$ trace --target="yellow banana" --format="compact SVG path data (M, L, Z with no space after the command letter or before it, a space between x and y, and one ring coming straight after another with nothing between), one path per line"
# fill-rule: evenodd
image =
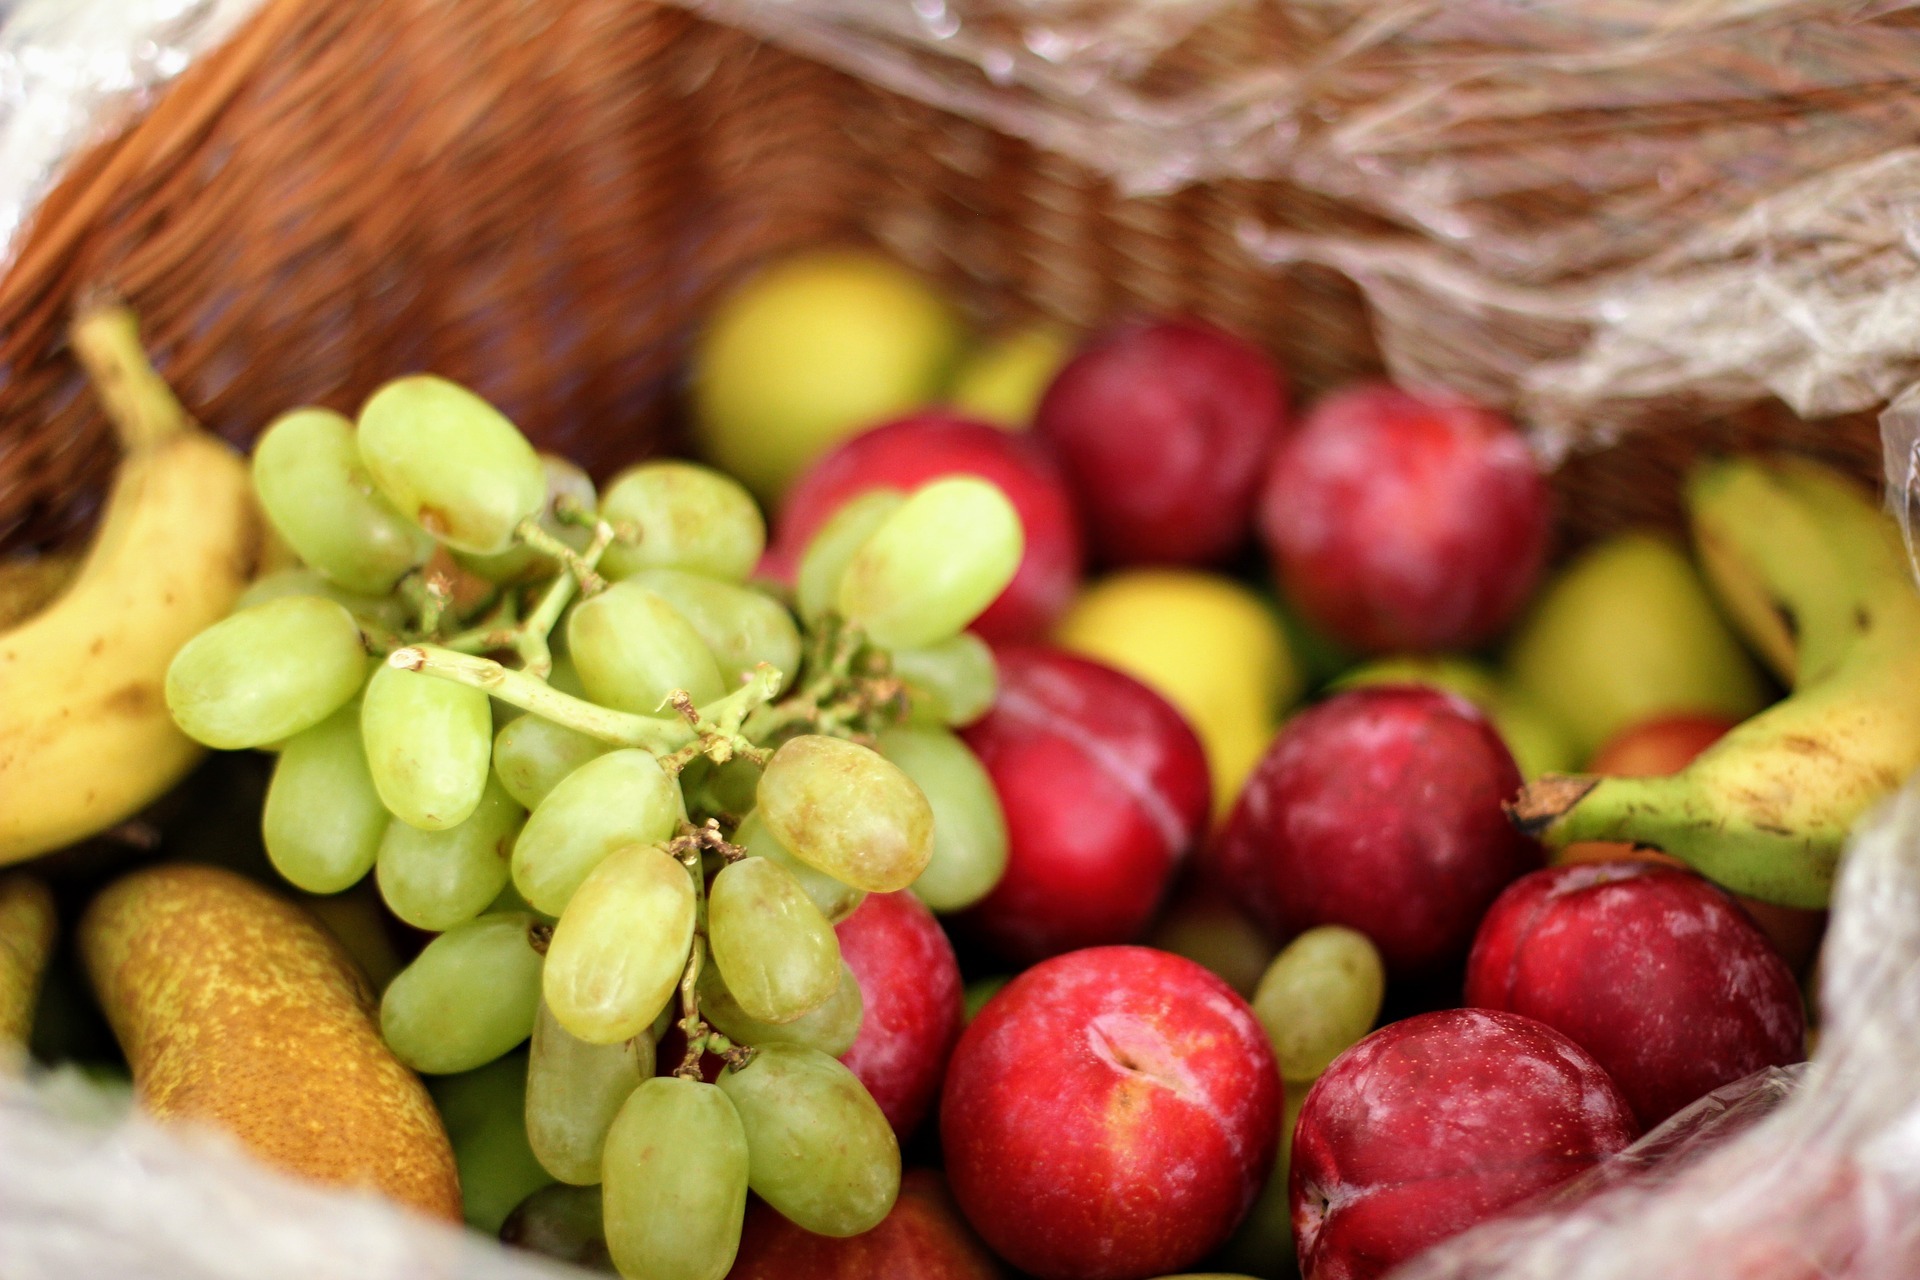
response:
M1678 775L1636 779L1549 775L1524 791L1512 809L1516 821L1555 844L1587 839L1626 840L1674 854L1740 894L1795 907L1825 906L1843 843L1857 818L1920 767L1920 602L1897 533L1864 492L1824 467L1798 458L1713 463L1697 472L1688 491L1694 531L1717 584L1733 583L1745 602L1732 610L1754 640L1782 657L1795 682L1792 696L1738 726Z
M0 635L0 866L97 834L130 816L171 787L191 768L202 750L176 728L163 700L163 677L174 654L188 639L224 616L248 580L261 546L261 527L244 462L224 443L197 428L145 360L132 314L118 308L89 313L76 324L72 341L126 448L99 530L71 585L47 608Z

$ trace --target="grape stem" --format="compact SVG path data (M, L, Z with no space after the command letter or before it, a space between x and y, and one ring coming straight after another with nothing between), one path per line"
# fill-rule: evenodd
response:
M763 663L748 676L742 688L700 709L693 724L683 718L663 719L606 708L557 690L536 676L507 667L494 660L433 645L412 645L394 651L387 659L388 665L480 689L507 703L616 746L642 748L662 758L663 769L689 745L707 750L738 752L739 726L752 710L770 700L779 689L780 673Z
M742 735L756 743L765 743L795 727L806 731L855 738L899 720L902 709L904 686L892 676L885 656L867 649L863 631L828 614L809 636L808 651L802 664L808 679L791 697L755 710L742 725ZM874 666L875 671L857 670L863 665Z
M577 580L581 592L589 597L606 589L607 583L586 560L584 556L546 530L534 516L522 520L515 530L515 535L520 541L534 550L560 562L568 575Z
M563 612L583 583L578 569L567 563L562 572L549 586L539 604L521 627L513 647L522 659L524 671L544 680L551 672L553 664L549 642L550 634ZM616 537L613 526L603 520L595 522L593 540L579 558L580 569L597 580L597 565Z

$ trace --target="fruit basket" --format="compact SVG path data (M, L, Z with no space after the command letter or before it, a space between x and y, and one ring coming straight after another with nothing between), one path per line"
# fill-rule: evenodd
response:
M1042 317L1082 330L1133 311L1189 311L1249 336L1281 357L1303 399L1366 373L1443 383L1515 410L1536 427L1572 543L1643 523L1680 527L1676 477L1708 454L1787 448L1907 490L1905 388L1920 341L1895 312L1917 273L1902 257L1904 136L1920 98L1900 60L1917 38L1896 7L1726 5L1656 21L1630 5L1560 6L1525 23L1500 4L1462 6L1448 19L1411 5L1360 23L1338 6L1046 6L886 6L383 0L266 3L199 6L153 28L193 58L137 55L149 92L66 162L16 229L0 293L0 550L61 545L95 517L116 453L65 336L77 300L110 288L140 312L156 364L198 419L243 444L291 403L353 410L394 374L428 367L483 392L533 438L602 474L682 441L685 364L699 317L759 264L823 242L875 244L943 285L984 326ZM1919 1102L1894 1047L1920 1032L1904 965L1920 952L1912 802L1902 801L1855 847L1824 966L1829 1057L1698 1110L1639 1150L1682 1154L1570 1212L1515 1219L1426 1257L1418 1275L1904 1275L1920 1262L1909 1232L1881 1225L1915 1203L1920 1153L1898 1130ZM534 1264L500 1257L373 1205L256 1179L246 1164L137 1124L104 1138L21 1094L1 1103L0 1227L34 1275L145 1265L157 1236L168 1274L535 1274ZM231 1215L248 1234L220 1259L193 1247L194 1227ZM1627 106L1644 125L1608 131Z

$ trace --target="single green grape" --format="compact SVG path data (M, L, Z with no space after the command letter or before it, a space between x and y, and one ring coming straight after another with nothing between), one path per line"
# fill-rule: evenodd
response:
M761 769L758 764L744 757L736 756L719 765L704 756L689 762L680 775L683 794L688 797L690 806L695 805L715 813L737 815L747 813L752 809Z
M428 1087L446 1128L454 1154L466 1221L472 1228L490 1235L501 1230L504 1220L527 1196L553 1181L533 1156L520 1114L528 1076L528 1059L524 1053L510 1053L474 1070L430 1079Z
M489 698L482 690L384 664L375 671L362 700L361 729L368 765L382 800L394 817L424 830L444 830L467 820L479 803L489 780L493 732Z
M897 1140L883 1113L854 1074L836 1059L814 1049L774 1043L760 1049L744 1067L722 1071L718 1085L734 1103L748 1140L750 1188L790 1221L814 1234L844 1238L867 1232L886 1218L898 1194L901 1158Z
M405 1064L425 1074L449 1074L472 1070L505 1054L529 1037L540 995L542 957L536 943L543 943L548 927L527 914L487 914L452 928L433 940L390 982L380 1004L381 1028L388 1045Z
M500 554L512 545L518 524L540 512L547 496L547 476L536 452L516 427L494 407L470 391L438 376L416 375L396 379L376 391L360 411L357 436L360 454L377 488L399 512L452 549L483 555Z
M583 880L609 854L623 845L661 843L671 838L683 814L678 789L649 752L630 747L601 755L571 772L534 808L516 843L512 859L513 884L536 910L558 918Z
M607 1135L603 1160L602 1204L605 1235L610 1254L622 1275L653 1280L721 1280L732 1267L744 1219L750 1162L746 1133L732 1101L719 1087L671 1075L644 1080L627 1098Z
M1338 1055L1365 1036L1372 1028L1382 1006L1385 987L1385 966L1376 948L1364 934L1344 926L1326 925L1307 930L1287 945L1271 963L1256 990L1251 1004L1273 1046L1283 1079L1289 1086L1303 1085L1317 1078Z
M172 659L165 681L165 698L176 723L189 736L212 748L231 750L276 744L325 720L358 692L365 678L367 660L358 625L341 604L312 596L285 596L236 612L190 639Z
M277 759L262 813L262 834L266 852L278 872L290 883L312 894L338 893L359 881L372 866L389 818L374 787L361 746L357 705L351 702L325 720L288 740Z
M926 867L910 888L934 912L956 912L979 902L999 883L1008 862L1008 834L998 795L987 772L965 743L949 731L927 728L895 728L880 735L875 744L881 755L899 767L921 789L933 811L933 853Z
M376 491L359 454L353 424L342 415L322 408L301 408L277 418L257 439L251 462L252 481L268 520L303 561L347 590L379 596L389 592L403 575L425 561L433 550L433 540L402 515Z
M726 690L717 661L693 626L663 596L636 583L623 581L572 608L566 629L569 653L591 700L604 706L644 715L673 714L666 706L669 693L684 690L698 706L720 698Z
M578 767L610 751L612 745L535 714L526 714L509 721L496 735L493 748L493 769L511 797L529 809L537 807L554 788Z
M822 525L805 547L795 577L795 600L801 616L811 623L838 609L840 582L847 566L861 546L906 501L905 493L889 487L864 491L841 505Z
M599 1175L596 1171L593 1185L580 1186L557 1183L540 1188L524 1199L502 1223L498 1238L508 1246L588 1270L611 1274L615 1271L605 1242Z
M369 595L350 591L330 581L317 570L304 567L292 567L267 574L255 580L236 600L234 613L268 601L290 596L315 596L335 601L345 607L357 619L396 632L409 622L409 611L405 602L396 595Z
M893 674L905 684L909 699L909 722L917 726L967 726L990 710L997 692L997 669L990 646L974 634L965 632L924 649L897 649L890 651Z
M736 830L733 840L751 855L765 858L787 870L829 922L836 924L850 916L865 899L866 893L802 862L783 846L756 811L749 813Z
M726 866L714 878L708 894L708 932L714 962L741 1010L761 1022L791 1022L831 1000L840 983L841 957L834 929L788 873L767 859L748 857Z
M465 821L437 832L419 829L397 819L389 822L377 848L376 879L383 899L396 917L418 929L439 933L485 912L508 882L510 853L527 813L497 780L489 780L478 805Z
M783 743L766 766L757 789L759 815L774 837L795 857L845 883L870 892L890 892L908 887L925 869L931 857L934 816L925 796L904 772L872 750L846 740L818 735L802 735Z
M598 1184L602 1175L602 1159L606 1135L622 1104L636 1087L655 1072L655 1044L651 1027L627 1040L612 1044L592 1044L571 1035L542 1001L533 1027L524 1107L525 1125L531 1148L543 1167L560 1181L575 1185Z
M611 522L634 524L641 533L637 544L615 543L601 562L608 576L622 579L644 569L680 569L731 582L743 582L753 571L764 549L766 526L756 501L736 480L711 468L682 461L659 461L639 464L619 474L609 487L600 514Z
M598 499L590 476L573 462L554 454L540 453L540 459L546 484L546 496L537 522L545 532L577 552L585 550L592 538L592 529L579 523L562 521L554 514L555 504L565 498L592 512ZM454 559L465 569L494 583L513 583L540 576L550 576L558 567L553 559L530 546L518 543L495 555L478 555L462 551L454 551Z
M544 999L555 1018L573 1035L592 1044L615 1044L644 1032L672 996L686 964L696 922L696 893L689 870L656 845L633 844L611 851L583 880L560 915L549 947L543 981Z
M826 1003L787 1023L773 1023L754 1019L739 1006L716 967L703 968L699 984L700 1013L716 1028L736 1043L755 1046L777 1043L800 1045L837 1057L849 1049L857 1038L864 1014L863 996L851 969L842 960L839 986Z
M663 597L693 628L717 662L725 685L734 689L761 662L773 667L782 674L781 691L790 686L801 661L801 636L792 615L783 604L759 590L673 569L649 569L636 572L629 580Z
M556 690L583 699L587 697L586 688L571 657L564 651L564 628L555 634L554 639L562 642L561 647L555 650L552 669L547 679L548 684Z
M987 608L1012 579L1024 553L1024 533L1017 511L998 487L973 476L953 476L933 481L917 490L859 546L841 577L838 595L839 612L878 645L888 648L925 648L958 634Z

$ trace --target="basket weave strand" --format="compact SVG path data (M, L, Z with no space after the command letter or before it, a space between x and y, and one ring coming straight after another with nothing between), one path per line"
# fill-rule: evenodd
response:
M949 286L981 324L1043 314L1082 328L1133 309L1193 310L1267 345L1284 360L1302 397L1381 368L1357 293L1341 279L1313 268L1269 274L1244 259L1236 235L1248 219L1307 231L1370 225L1362 216L1278 183L1222 182L1149 199L1124 199L1095 174L975 123L872 87L743 34L643 0L573 0L564 6L507 0L271 0L233 41L186 72L127 132L79 157L32 221L0 286L0 549L70 541L88 521L115 458L105 426L64 349L62 332L77 297L111 287L140 311L159 365L200 419L242 444L286 407L314 402L349 411L387 377L427 369L475 385L538 441L605 471L671 441L689 335L716 293L771 256L825 241L875 242ZM1697 452L1767 445L1807 448L1864 476L1878 475L1878 446L1869 417L1807 425L1771 404L1730 415L1676 410L1673 426L1564 466L1556 478L1576 538L1635 522L1675 523L1675 475Z

